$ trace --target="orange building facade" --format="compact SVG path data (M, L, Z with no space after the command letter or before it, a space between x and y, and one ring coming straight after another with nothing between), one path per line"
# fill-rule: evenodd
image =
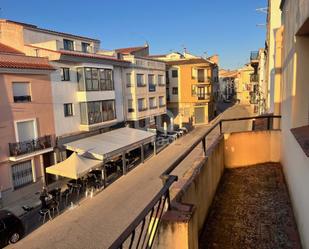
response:
M194 58L188 59L167 62L168 67L169 83L167 90L169 98L168 99L168 109L172 111L175 117L175 123L190 123L194 125L203 124L207 124L214 116L213 83L218 80L217 72L217 64L211 62L211 61L201 58Z
M14 190L16 190L35 182L40 182L45 179L44 174L44 168L52 164L54 158L53 154L54 136L55 132L50 78L50 74L54 69L50 65L46 58L31 57L27 56L20 52L7 46L0 44L0 111L1 115L0 120L0 185L2 197Z

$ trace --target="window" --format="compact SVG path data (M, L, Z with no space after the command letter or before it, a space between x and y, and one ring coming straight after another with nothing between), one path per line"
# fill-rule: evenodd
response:
M178 70L172 70L172 76L173 78L177 78L178 76Z
M136 78L137 80L137 86L139 87L143 87L147 85L144 83L144 75L142 74L137 74Z
M21 121L16 123L16 126L18 138L18 142L23 142L32 140L36 138L37 136L35 121L34 120L31 120L27 121Z
M97 101L80 103L81 117L81 124L88 125L90 125L104 122L116 119L115 105L115 101L113 100L106 100L102 101Z
M127 73L126 76L126 83L127 87L131 87L132 86L131 79L131 73Z
M25 82L13 82L13 98L15 103L24 102L31 102L30 84L31 83Z
M198 78L198 82L205 82L205 70L203 69L199 69L197 70Z
M64 81L70 81L70 69L68 68L61 68L61 80Z
M154 79L154 75L150 74L148 76L148 84L150 85L154 85L155 84Z
M156 102L156 98L155 97L151 97L150 99L149 97L149 103L150 109L153 109L157 108Z
M73 116L73 104L71 103L66 103L68 104L64 104L64 116L67 117Z
M129 99L128 102L128 112L131 113L135 111L133 104L133 100L131 99Z
M148 75L148 84L149 92L155 92L156 90L156 86L154 82L154 75Z
M145 98L141 98L139 99L138 100L138 109L140 112L143 111L147 110L146 98L145 100Z
M164 96L160 96L159 99L159 106L161 107L165 107L166 105L165 101L165 97Z
M169 84L169 71L166 71L166 83Z
M172 90L172 94L174 95L178 95L178 87L173 87Z
M91 52L91 48L89 43L82 42L81 44L82 46L82 52L86 53L90 53Z
M32 166L31 161L32 160L29 160L12 166L12 173L13 185L15 189L26 185L33 182Z
M85 68L79 68L77 69L78 87L79 91L113 91L114 89L113 76L113 72L111 69Z
M63 43L64 50L67 50L74 51L74 42L71 40L65 39L64 38Z
M110 91L114 90L113 75L113 73L111 69L99 69L100 75L99 73L100 81L100 90L103 91Z
M163 75L158 75L158 85L163 86L165 85L163 81L163 77L164 79Z

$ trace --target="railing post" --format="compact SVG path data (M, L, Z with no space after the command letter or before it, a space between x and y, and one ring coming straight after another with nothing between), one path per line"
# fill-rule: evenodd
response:
M202 142L204 155L206 158L206 137L207 136L203 137Z
M271 127L270 121L270 117L268 117L267 120L267 129L270 130L271 129L270 125Z
M222 133L222 121L221 119L219 123L220 131L220 136Z

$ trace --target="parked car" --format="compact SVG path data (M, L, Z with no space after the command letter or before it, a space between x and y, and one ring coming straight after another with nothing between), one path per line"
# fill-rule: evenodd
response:
M2 248L6 246L7 244L11 243L13 244L19 241L24 235L24 227L22 222L19 218L9 211L5 210L0 210L0 247Z

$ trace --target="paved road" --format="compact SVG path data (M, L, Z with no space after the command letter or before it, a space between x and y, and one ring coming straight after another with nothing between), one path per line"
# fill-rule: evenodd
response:
M98 195L91 199L87 199L77 207L68 211L42 226L15 245L11 248L29 248L33 249L64 248L72 249L79 248L107 248L130 223L149 202L162 186L162 183L159 177L166 168L180 156L182 152L204 134L211 125L196 127L191 133L178 140L169 146L159 154L151 158L118 180ZM221 115L224 118L247 116L251 115L251 109L247 106L238 105L231 108ZM173 173L181 177L192 164L192 160L201 155L201 151L198 147L179 166ZM251 126L245 122L240 124L235 123L224 126L224 129L246 129ZM209 138L209 142L215 139L218 134L214 131Z

